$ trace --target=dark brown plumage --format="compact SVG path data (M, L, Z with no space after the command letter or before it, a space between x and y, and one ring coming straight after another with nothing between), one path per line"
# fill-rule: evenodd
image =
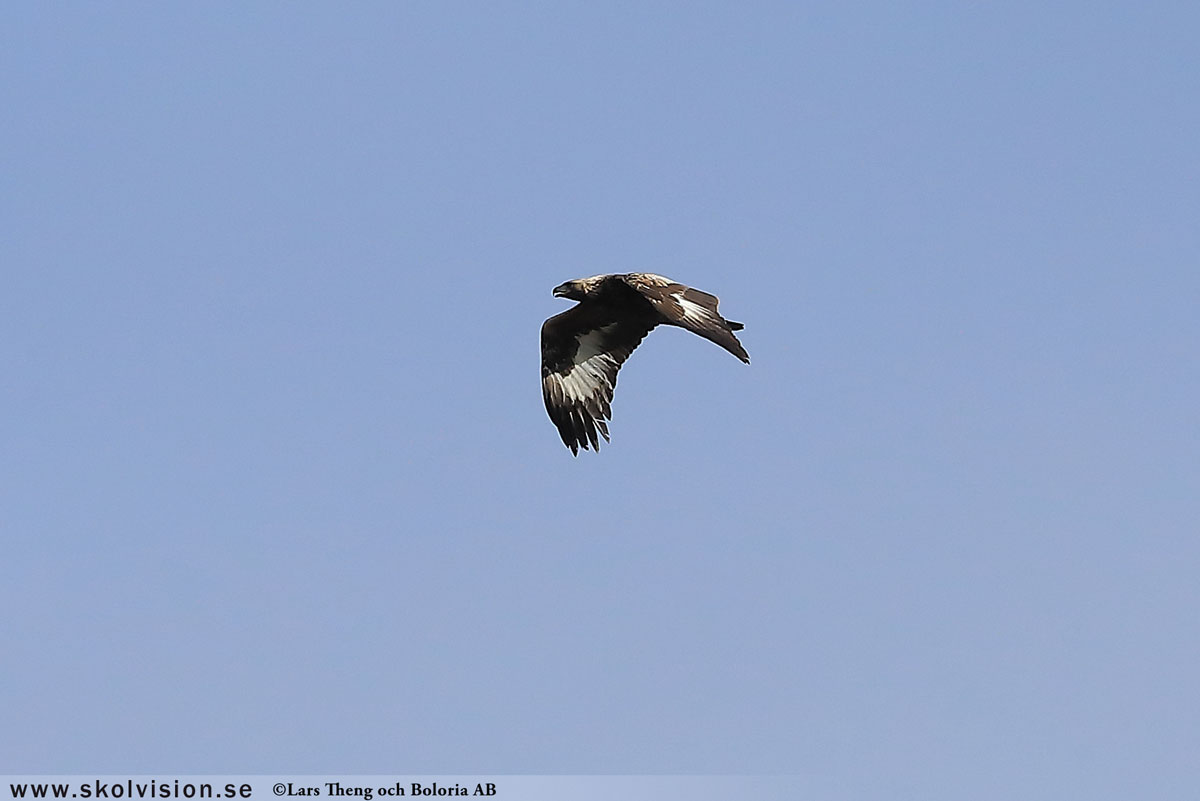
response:
M611 417L611 405L618 369L651 330L661 324L680 326L712 341L748 364L750 358L733 332L743 328L742 324L725 320L718 312L718 297L647 272L605 275L570 281L555 288L554 295L579 301L578 305L545 321L541 333L543 396L548 413L565 444L577 455L579 448L599 450L600 437L609 440L607 422Z

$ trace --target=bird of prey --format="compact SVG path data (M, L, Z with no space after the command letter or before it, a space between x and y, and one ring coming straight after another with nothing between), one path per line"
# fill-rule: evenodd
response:
M732 332L743 329L742 324L724 319L718 312L718 297L652 273L605 274L569 281L553 289L554 296L580 301L577 305L546 320L541 328L542 384L545 407L567 447L577 456L579 448L599 450L599 437L609 440L608 425L618 369L651 330L662 324L683 327L723 347L746 364L750 357Z

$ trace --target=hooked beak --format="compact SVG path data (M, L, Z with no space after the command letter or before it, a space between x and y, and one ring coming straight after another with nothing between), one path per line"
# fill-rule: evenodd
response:
M554 288L553 293L553 297L568 297L571 287L570 282L566 282Z

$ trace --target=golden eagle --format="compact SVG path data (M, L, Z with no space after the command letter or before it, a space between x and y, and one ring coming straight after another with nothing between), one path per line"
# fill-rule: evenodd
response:
M552 290L555 296L580 301L576 306L545 321L541 329L542 385L546 410L568 448L576 455L579 448L599 450L599 435L609 441L607 422L611 417L611 403L620 366L653 328L661 324L683 327L719 345L747 364L750 357L732 332L743 329L742 324L724 319L718 312L718 297L650 273L600 275L566 282Z

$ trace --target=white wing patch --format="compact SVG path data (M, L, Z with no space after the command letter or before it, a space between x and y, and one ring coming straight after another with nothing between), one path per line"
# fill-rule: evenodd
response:
M610 332L617 328L617 324L613 323L593 330L578 338L578 349L574 358L575 365L578 366L599 355L606 355L603 345L605 339Z
M614 386L609 377L610 372L614 373L621 366L612 355L603 349L604 338L617 324L611 324L587 333L579 338L577 351L573 360L573 366L565 373L559 375L565 394L573 401L579 402L595 397L599 391L605 390L610 397Z
M679 305L686 321L699 325L715 325L721 328L721 319L710 310L690 300L684 298L683 293L677 292L670 295Z
M560 377L566 396L573 401L580 402L597 395L598 390L612 388L612 384L601 370L600 365L592 362L577 364L568 372ZM595 361L599 361L601 357L597 357Z

